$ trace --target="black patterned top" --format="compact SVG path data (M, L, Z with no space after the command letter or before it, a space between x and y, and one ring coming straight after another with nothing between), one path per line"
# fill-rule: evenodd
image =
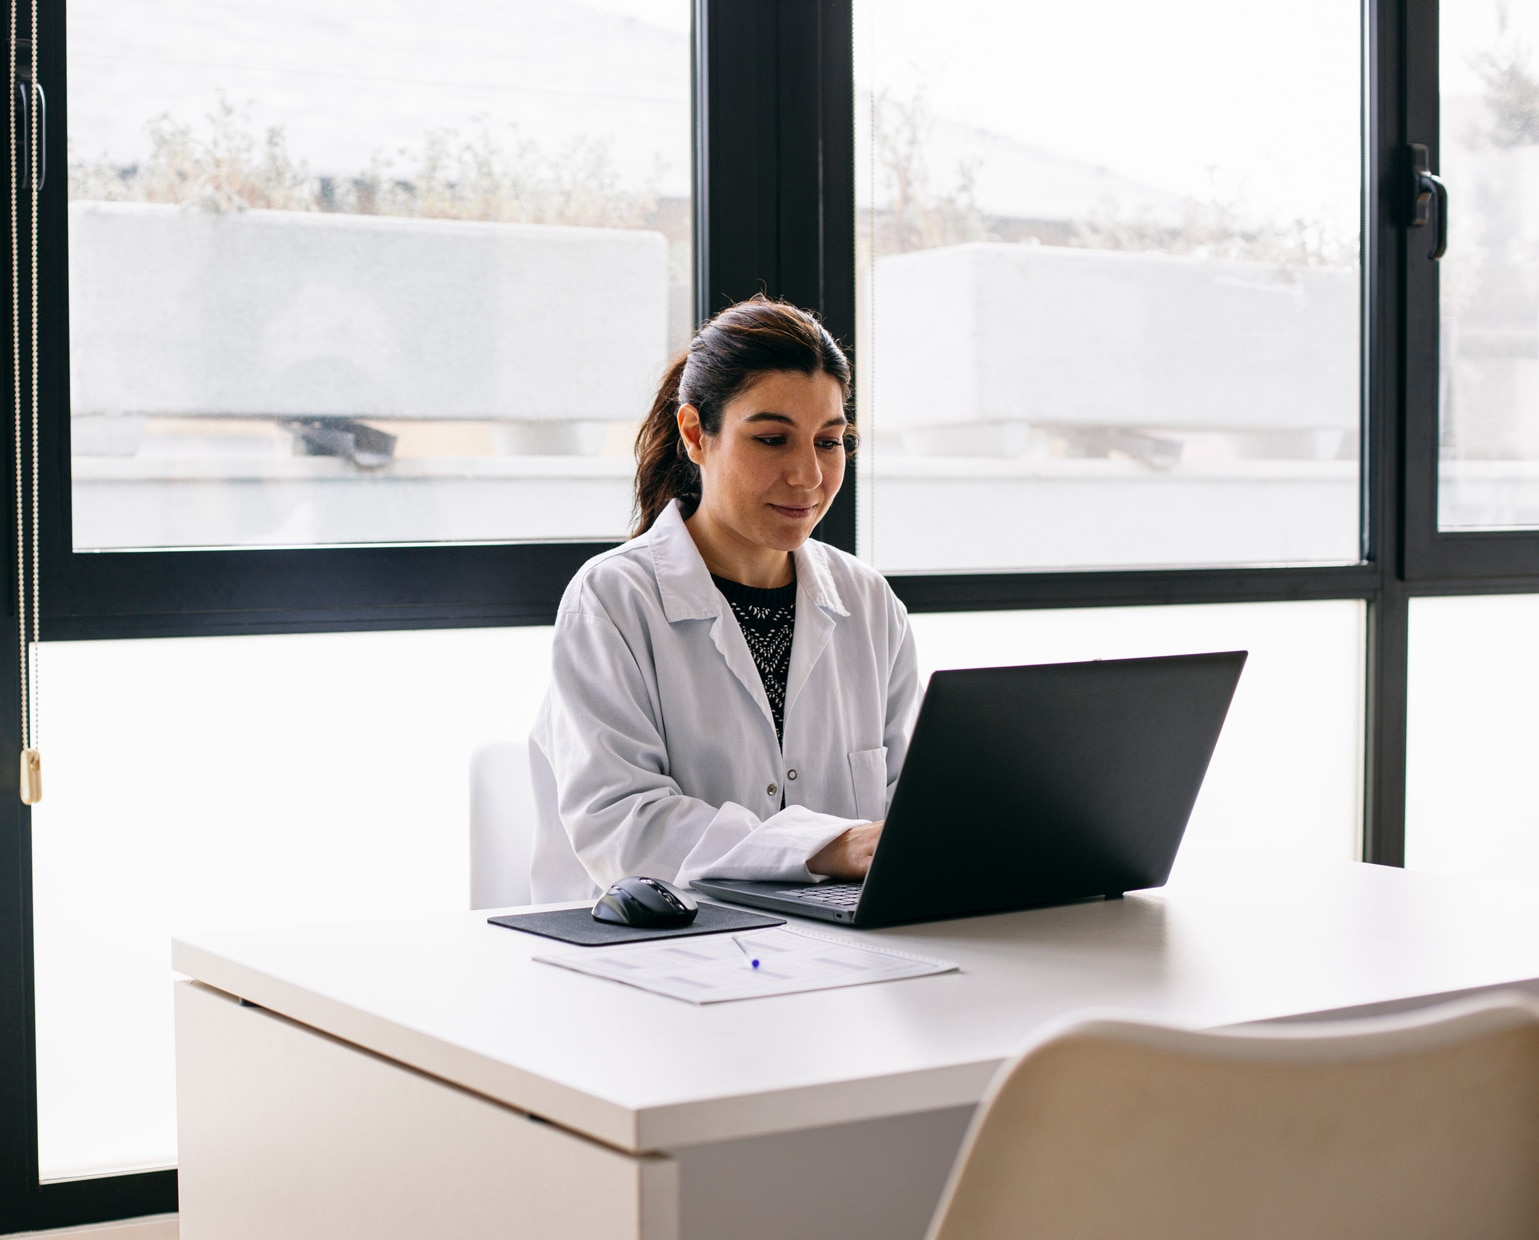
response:
M774 589L754 588L713 575L712 580L733 610L760 675L771 710L778 739L783 743L783 718L795 620L796 582Z

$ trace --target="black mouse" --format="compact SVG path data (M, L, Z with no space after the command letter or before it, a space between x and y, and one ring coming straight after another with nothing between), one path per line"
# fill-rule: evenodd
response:
M638 928L675 928L689 925L696 917L699 905L691 896L663 881L643 876L627 876L614 883L595 904L591 914L596 921Z

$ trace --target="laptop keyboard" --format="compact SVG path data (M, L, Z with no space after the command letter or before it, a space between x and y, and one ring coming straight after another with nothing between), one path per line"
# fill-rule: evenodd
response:
M839 882L782 890L774 894L793 898L801 901L835 908L854 909L858 903L863 885L855 882Z

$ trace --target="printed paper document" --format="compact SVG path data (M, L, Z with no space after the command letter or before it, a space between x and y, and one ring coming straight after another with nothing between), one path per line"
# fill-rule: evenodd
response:
M886 948L859 945L798 928L777 927L764 930L648 942L600 950L586 949L536 955L535 960L633 986L697 1004L705 1004L826 989L924 976L957 970L955 963L912 955Z

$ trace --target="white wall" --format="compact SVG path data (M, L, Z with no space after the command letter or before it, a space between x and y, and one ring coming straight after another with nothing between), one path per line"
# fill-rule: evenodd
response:
M922 669L1079 660L1244 649L1249 656L1183 843L1182 857L1207 848L1241 849L1261 854L1348 858L1360 855L1363 605L1352 600L1302 603L1235 604L932 614L913 617Z
M875 401L883 430L1013 421L1065 425L1241 430L1309 429L1355 431L1359 418L1357 272L1351 269L1287 268L1277 263L1225 261L1160 254L998 243L975 243L886 256L873 264Z
M637 417L645 408L667 352L669 279L666 239L657 232L262 210L220 213L159 204L76 202L69 204L71 404L73 414L609 421Z
M528 731L542 686L551 630L528 629L56 644L44 649L46 799L35 813L40 1062L45 1169L166 1162L173 1158L166 941L173 930L228 922L381 916L464 904L465 759L476 740ZM1244 645L1254 652L1190 830L1189 845L1240 839L1286 850L1349 851L1355 822L1362 607L1348 602L933 615L914 618L925 668ZM1412 609L1409 864L1492 875L1539 853L1529 757L1539 745L1532 705L1539 669L1530 637L1539 625L1539 598L1417 599ZM174 1240L174 1218L52 1235Z
M34 812L40 1155L44 1177L172 1164L176 1160L168 942L175 933L230 925L385 918L467 907L468 756L480 740L527 734L545 686L550 628L59 643L43 650L45 800ZM1192 838L1349 857L1354 847L1361 607L1353 602L915 617L922 662L929 667L1240 647L1254 652L1192 827Z
M48 644L41 654L45 801L33 811L40 1151L42 1176L171 1164L175 1156L168 943L175 932L231 925L390 917L467 906L468 754L480 740L527 734L546 679L550 629L524 628Z
M1539 738L1539 595L1414 599L1410 607L1409 703L1407 753L1406 865L1412 868L1463 874L1484 879L1539 873L1539 798L1536 794L1535 767Z

